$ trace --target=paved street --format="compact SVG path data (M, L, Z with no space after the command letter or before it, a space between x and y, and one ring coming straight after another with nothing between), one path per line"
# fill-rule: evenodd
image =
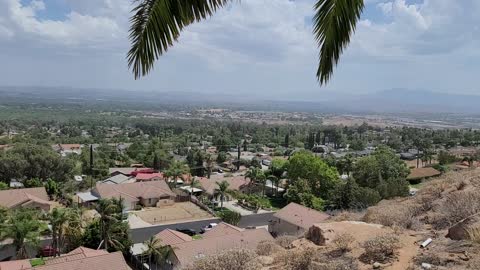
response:
M243 216L255 214L257 214L250 210L246 209L242 207L237 204L238 201L236 200L231 200L233 201L228 201L224 202L223 206L228 209L239 213ZM265 211L267 210L260 209L258 212L258 214L268 213L271 211Z

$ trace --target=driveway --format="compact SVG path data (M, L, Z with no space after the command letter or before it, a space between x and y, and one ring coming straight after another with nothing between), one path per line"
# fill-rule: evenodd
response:
M270 213L273 211L269 211L261 209L256 213L253 211L246 209L242 207L237 204L237 200L231 200L233 201L224 202L223 205L226 208L232 211L238 212L239 213L243 216L244 216L255 214L259 214Z

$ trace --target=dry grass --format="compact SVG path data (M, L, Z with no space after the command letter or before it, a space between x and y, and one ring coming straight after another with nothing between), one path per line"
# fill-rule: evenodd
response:
M256 254L262 256L269 256L282 250L284 249L275 242L270 240L265 240L267 241L262 241L257 245Z
M312 259L314 252L314 250L310 249L298 249L296 250L290 250L285 253L284 254L280 259L285 268L282 269L289 270L304 270L309 269L312 264Z
M297 240L299 238L292 236L286 235L275 238L275 241L279 246L285 248L285 249L289 249L293 247L292 246L293 241Z
M374 261L383 262L387 261L395 256L395 252L400 248L399 242L400 242L398 237L392 234L386 234L388 235L383 235L372 238L364 242L362 245L365 250L365 252L362 257L364 262L370 262Z
M462 220L479 212L480 210L480 193L476 190L462 190L450 194L447 196L440 210L445 216L451 225L456 223Z
M469 240L477 244L480 244L480 227L475 227L467 230Z
M352 234L347 233L337 234L336 237L332 241L335 246L337 250L341 251L343 253L350 251L355 240L355 239Z
M184 270L224 270L228 269L235 270L253 270L260 269L261 265L255 260L256 256L254 252L250 250L240 249L233 249L220 254L206 257L198 260L194 262L191 266L184 268Z
M397 226L406 229L417 229L418 225L415 218L418 215L422 212L421 206L412 201L408 200L404 200L402 201L387 201L383 202L377 206L370 207L364 217L363 221L370 223L380 224L386 226L392 227Z

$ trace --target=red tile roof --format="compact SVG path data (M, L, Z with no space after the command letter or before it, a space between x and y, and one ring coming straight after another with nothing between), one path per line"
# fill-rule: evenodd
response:
M291 203L286 206L274 214L273 216L280 219L288 222L294 225L307 229L311 227L314 223L320 223L331 217L327 214L295 203Z

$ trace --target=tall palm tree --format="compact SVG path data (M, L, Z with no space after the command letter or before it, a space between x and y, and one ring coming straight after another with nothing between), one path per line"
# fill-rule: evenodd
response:
M227 181L223 180L222 182L216 182L216 183L218 187L217 189L220 195L221 207L222 209L223 207L223 203L225 199L225 195L229 192L229 185L230 185Z
M178 179L183 177L183 175L189 172L189 169L187 165L181 162L175 161L174 161L167 170L166 169L165 176L168 178L172 178L174 181L175 188L177 185L177 181Z
M278 191L279 187L278 187L280 180L278 177L272 174L268 176L267 179L270 180L273 185L275 185L275 196L278 196Z
M119 200L102 199L98 201L96 206L96 210L100 216L99 218L100 226L100 232L102 239L102 243L107 251L110 244L116 245L117 244L111 233L117 223L121 222L122 209L118 202Z
M211 154L207 154L205 158L205 160L207 167L207 175L208 179L210 179L212 170L213 162L214 161L212 156Z
M143 257L147 257L149 262L149 266L151 267L152 266L152 262L155 262L155 270L159 268L158 263L159 261L163 262L168 257L172 250L171 246L166 246L162 245L161 241L162 240L153 236L148 239L148 240L144 242L146 249L142 254Z
M52 242L52 246L55 251L55 255L60 255L63 251L66 240L67 234L70 234L74 232L73 230L81 230L81 220L80 213L79 209L69 208L54 208L48 215L48 219L51 226Z
M235 1L231 0L201 0L189 1L167 0L137 0L132 11L130 33L131 47L127 56L129 66L132 70L136 79L147 74L152 70L154 62L172 46L179 37L181 32L185 27L209 17L219 9ZM316 75L321 86L330 80L335 66L338 62L344 48L348 45L364 7L364 0L316 0L314 7L315 13L313 17L313 33L320 49L319 56L319 62Z
M27 247L38 247L41 233L46 230L47 226L39 220L39 213L30 209L19 209L13 211L1 225L0 228L0 240L7 239L13 240L13 245L15 249L17 259L28 259Z
M261 169L256 167L252 167L246 172L245 177L245 178L249 178L251 181L249 191L251 191L251 187L252 187L259 182L258 181L262 179L263 182L263 180L265 175Z
M191 197L193 193L193 189L196 188L200 187L200 183L198 179L194 178L192 178L192 180L190 184L190 197Z

